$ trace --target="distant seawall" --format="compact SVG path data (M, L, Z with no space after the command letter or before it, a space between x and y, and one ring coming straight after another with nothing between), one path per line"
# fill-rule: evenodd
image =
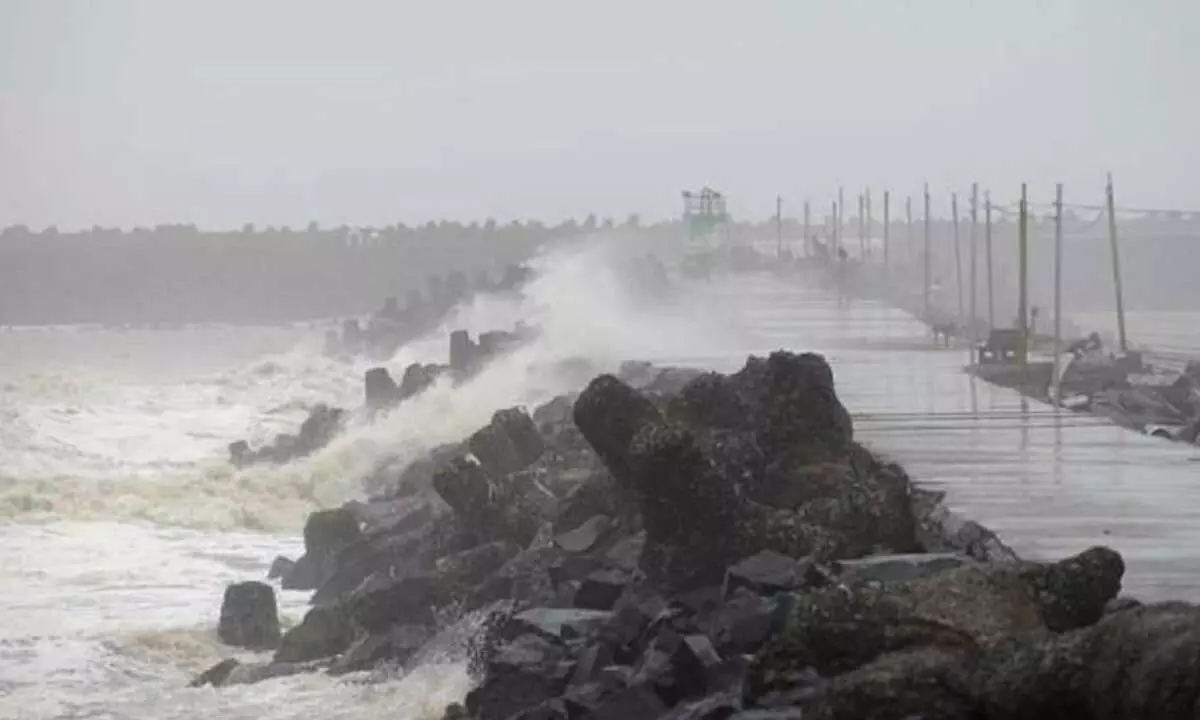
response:
M33 232L13 227L0 234L0 326L81 323L128 324L203 322L273 323L366 312L377 308L388 295L403 297L412 289L428 292L429 277L459 271L472 278L484 271L497 280L505 264L526 261L542 243L570 235L563 229L534 226L385 228L368 236L345 229L290 231L286 230L207 232L188 226L169 226L128 232L101 230L79 233Z

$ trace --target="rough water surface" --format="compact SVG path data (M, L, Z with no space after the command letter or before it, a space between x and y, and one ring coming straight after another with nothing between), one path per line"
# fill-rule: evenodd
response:
M275 554L297 555L306 513L356 497L358 479L385 453L416 454L439 442L457 439L482 424L496 407L541 401L564 389L545 365L580 353L602 367L632 358L732 371L750 354L785 348L826 353L862 441L905 465L917 482L947 490L951 507L996 529L1014 548L1031 557L1061 557L1095 544L1112 545L1127 558L1126 590L1145 599L1200 599L1200 544L1190 521L1199 502L1194 449L1149 439L1089 418L1055 412L964 376L965 351L931 349L921 327L899 312L869 303L844 303L787 278L756 274L689 288L673 304L632 308L601 257L585 254L551 256L524 303L479 302L446 324L476 331L531 318L547 330L542 341L501 361L463 388L438 387L381 425L355 427L320 453L287 466L232 471L225 462L225 444L243 436L257 442L294 429L312 403L359 404L364 365L330 360L318 354L323 328L196 327L156 332L57 327L0 332L0 600L0 716L18 718L84 717L163 718L435 717L469 688L464 663L451 641L430 649L425 663L402 680L295 676L247 687L188 689L193 674L228 654L215 640L216 613L225 583L263 576ZM402 350L389 367L442 358L445 329ZM308 597L282 593L284 623L297 621Z

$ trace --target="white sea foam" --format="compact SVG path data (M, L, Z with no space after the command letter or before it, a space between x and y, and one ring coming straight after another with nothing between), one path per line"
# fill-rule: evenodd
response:
M443 326L403 348L385 365L398 375L409 362L446 362L449 330L462 327L476 333L525 321L541 327L539 339L491 363L477 377L455 387L443 381L373 424L356 423L317 454L280 466L255 466L236 471L226 462L225 445L238 438L265 444L278 432L294 432L309 407L318 402L354 407L361 403L361 378L367 364L339 362L319 355L310 337L291 351L256 360L236 370L209 373L179 381L105 384L91 374L40 376L8 391L0 467L0 517L18 520L65 518L95 520L126 518L197 528L295 531L313 508L337 505L362 493L362 480L384 461L406 462L439 443L458 440L486 422L495 409L515 405L533 406L584 381L554 371L561 361L583 357L601 369L611 369L624 359L684 352L720 352L720 307L703 307L695 295L655 303L635 302L618 268L628 249L595 238L536 258L537 275L520 298L484 296L453 314Z

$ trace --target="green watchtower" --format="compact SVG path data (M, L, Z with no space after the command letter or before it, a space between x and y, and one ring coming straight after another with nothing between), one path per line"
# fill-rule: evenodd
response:
M684 222L688 252L701 251L700 245L707 247L711 238L716 235L719 228L724 228L728 218L725 196L711 188L705 187L698 192L683 191L682 195L684 202Z

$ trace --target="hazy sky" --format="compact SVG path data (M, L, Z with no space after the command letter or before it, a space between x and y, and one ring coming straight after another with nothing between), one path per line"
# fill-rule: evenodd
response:
M203 225L417 222L439 217L581 217L588 212L666 217L680 211L679 190L709 183L728 192L732 212L759 216L772 212L777 192L795 209L805 195L824 205L838 183L913 193L926 178L936 190L986 182L998 197L1015 196L1022 179L1043 199L1061 179L1071 200L1099 201L1106 169L1115 172L1121 205L1200 207L1200 0L797 0L761 1L383 0L78 0L0 0L0 224L128 225L187 220Z

